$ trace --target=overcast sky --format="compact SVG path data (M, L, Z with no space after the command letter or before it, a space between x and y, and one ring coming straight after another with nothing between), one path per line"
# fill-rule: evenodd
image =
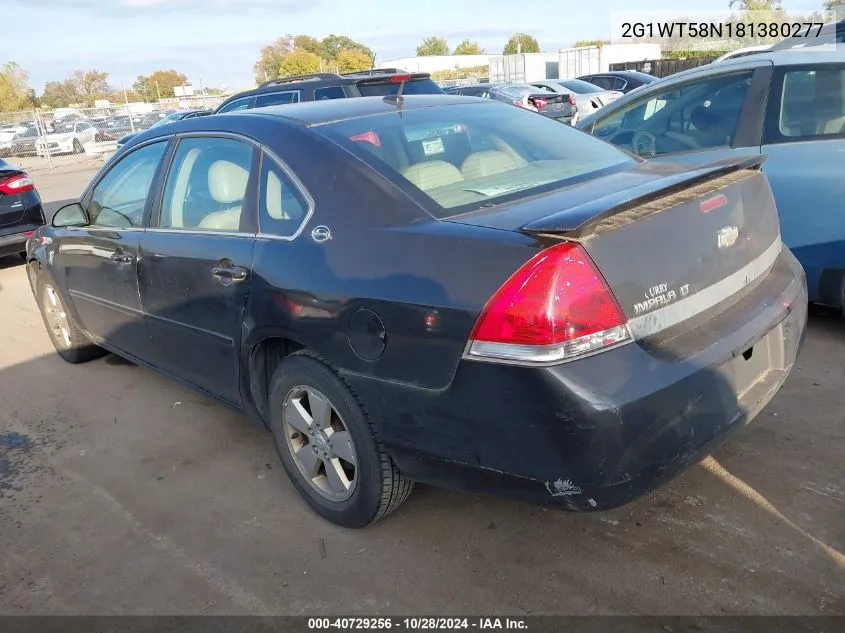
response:
M195 86L242 88L250 87L254 80L252 68L262 46L287 33L304 33L320 38L331 33L347 35L372 47L380 60L414 55L415 48L426 35L444 35L452 48L463 38L478 40L490 53L499 53L510 34L521 30L535 35L544 51L555 51L580 39L609 38L614 11L630 13L632 5L643 11L727 10L728 0L605 0L597 4L578 0L393 0L156 0L3 0L5 24L0 42L0 62L15 60L30 73L30 84L40 93L46 81L64 79L75 69L108 71L112 85L130 87L138 75L170 67L187 74ZM784 0L785 9L820 9L822 0Z

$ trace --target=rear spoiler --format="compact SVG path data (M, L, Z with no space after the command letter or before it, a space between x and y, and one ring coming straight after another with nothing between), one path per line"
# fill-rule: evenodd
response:
M568 237L579 238L590 234L596 226L608 218L624 212L732 173L744 170L759 171L768 157L764 155L752 155L723 159L703 164L665 177L659 178L634 188L614 193L533 221L519 229L526 233L545 233L564 234Z

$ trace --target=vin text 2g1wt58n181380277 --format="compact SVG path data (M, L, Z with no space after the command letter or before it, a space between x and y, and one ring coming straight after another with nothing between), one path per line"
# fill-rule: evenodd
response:
M192 119L139 134L114 156L75 204L65 207L29 243L28 270L34 294L59 355L76 363L109 351L143 363L242 409L271 430L283 465L300 494L319 515L344 526L359 527L385 516L406 499L414 481L512 496L571 510L602 510L647 493L709 452L756 415L774 395L793 367L806 327L806 295L804 272L780 240L776 209L758 156L684 167L649 163L543 116L491 100L443 95L410 95L323 101Z

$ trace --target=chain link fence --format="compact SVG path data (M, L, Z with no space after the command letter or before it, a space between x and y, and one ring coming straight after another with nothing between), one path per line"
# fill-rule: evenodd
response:
M0 112L0 159L35 159L39 162L44 161L50 169L58 162L68 162L69 158L83 156L105 158L116 150L117 142L123 137L148 129L154 125L165 123L178 113L213 109L227 97L215 95L166 99L153 103L136 103L114 104L93 108L71 107L52 109L41 108L15 112Z

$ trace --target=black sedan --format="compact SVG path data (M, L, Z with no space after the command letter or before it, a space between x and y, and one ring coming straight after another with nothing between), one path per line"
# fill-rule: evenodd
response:
M776 209L757 155L689 166L648 163L577 130L497 101L442 95L413 95L319 101L191 119L140 134L115 154L76 203L64 207L30 242L28 278L57 352L74 364L110 351L155 369L239 408L271 430L284 468L303 497L318 514L343 526L360 527L386 516L406 499L414 481L518 497L570 510L602 510L629 502L693 464L749 422L776 393L795 363L806 325L807 297L803 271L780 240Z
M0 159L0 256L19 254L25 257L28 240L34 231L45 223L41 199L29 175L23 170L16 168Z
M658 77L637 71L610 71L608 72L592 74L578 77L577 79L591 83L605 90L618 91L618 92L627 93L642 86L656 81Z

